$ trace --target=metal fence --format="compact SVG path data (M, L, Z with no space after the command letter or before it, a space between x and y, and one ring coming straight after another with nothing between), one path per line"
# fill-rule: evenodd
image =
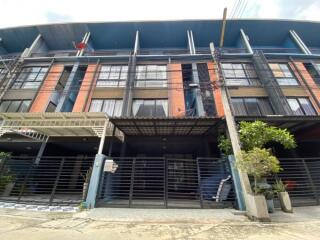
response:
M216 202L212 197L216 195L221 180L230 175L229 167L226 161L218 159L208 158L186 159L164 158L116 158L113 160L117 163L118 167L115 173L107 173L103 172L98 197L98 206L111 207L134 207L171 208L213 208L232 207L234 200L233 190L230 191L225 201Z
M279 159L283 170L278 174L277 174L276 178L280 179L287 184L287 189L290 195L293 206L298 206L319 205L320 201L320 158L283 158ZM272 183L275 179L273 178L269 180Z
M84 190L85 190L83 186L87 172L92 165L94 159L90 157L42 157L40 160L35 157L11 157L1 164L0 173L0 201L6 201L26 203L56 205L54 204L65 205L74 205L79 203L82 201Z

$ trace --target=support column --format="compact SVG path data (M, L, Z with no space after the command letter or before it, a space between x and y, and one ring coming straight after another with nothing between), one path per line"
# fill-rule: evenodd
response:
M289 31L290 35L294 41L303 53L307 55L311 55L312 54L310 50L308 48L304 43L297 33L293 30L291 30Z
M106 157L103 153L102 155L104 145L106 132L109 120L106 120L104 127L102 136L101 137L99 146L98 153L95 157L94 163L93 165L92 172L89 184L86 202L88 208L93 208L95 207L96 199L98 192L99 185L101 174L103 167L104 161Z
M223 108L227 125L227 128L231 142L233 151L235 155L241 152L240 142L237 130L236 123L231 110L228 99L226 88L223 85L221 88L221 97L223 105ZM247 194L251 194L252 192L248 176L246 173L239 171L239 182L237 182L237 178L234 178L236 188L237 196L242 195L244 199L245 204L247 211L250 209L249 202L248 204L247 198ZM221 69L218 61L215 56L214 52L215 52L213 44L210 44L210 48L212 55L214 61L217 61L217 79L220 79L222 72L221 74ZM241 202L239 202L239 207L243 208L244 210L244 206L241 206Z
M46 140L46 142L42 142L36 158L35 163L36 164L38 165L39 164L44 152L47 142Z
M244 29L240 29L241 36L243 44L245 47L248 53L253 54L253 51L249 42L248 36L247 36L243 30Z

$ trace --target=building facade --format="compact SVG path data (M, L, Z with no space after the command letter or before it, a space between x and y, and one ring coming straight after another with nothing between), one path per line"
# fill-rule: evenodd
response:
M295 205L319 204L320 188L320 38L317 34L320 24L316 22L249 20L227 20L223 47L219 43L222 21L216 20L190 21L134 22L57 24L0 29L0 115L2 119L0 130L0 150L12 154L2 165L1 174L8 177L12 183L10 190L6 181L1 199L7 201L30 202L56 204L75 204L85 200L89 206L162 207L241 207L241 192L248 177L236 176L230 163L220 154L217 144L219 135L232 135L236 122L262 120L276 126L287 128L296 136L298 149L288 151L276 146L273 150L280 159L284 170L279 176L287 182ZM218 186L224 184L224 193Z

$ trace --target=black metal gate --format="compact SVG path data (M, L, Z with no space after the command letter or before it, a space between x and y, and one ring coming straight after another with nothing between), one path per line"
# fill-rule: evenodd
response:
M228 198L223 201L217 202L211 197L216 195L220 182L231 174L227 163L225 160L210 158L184 159L163 158L113 158L118 165L117 171L113 174L103 172L100 183L100 187L97 199L98 206L109 207L141 207L145 208L149 207L156 208L218 208L232 206L234 199L233 191L229 191Z
M0 172L0 201L24 203L43 204L56 205L54 204L65 205L74 205L80 203L82 200L84 179L87 172L93 163L93 158L80 156L82 157L43 157L40 159L36 159L36 157L12 157L8 159L1 165Z
M320 205L320 157L317 158L283 158L279 159L283 170L279 173L277 177L283 181L287 185L287 189L290 195L293 206L297 206ZM270 182L274 181L274 179L270 179Z

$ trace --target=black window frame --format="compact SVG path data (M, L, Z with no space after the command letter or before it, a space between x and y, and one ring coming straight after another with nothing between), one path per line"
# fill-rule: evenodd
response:
M313 63L308 62L304 62L303 64L309 74L317 85L320 86L320 63L315 63L319 69L319 72L316 68Z
M261 86L261 84L259 78L255 69L253 63L249 62L224 62L221 64L222 68L222 70L225 81L225 83L227 87L238 86ZM240 80L245 80L249 83L247 84L240 84L242 83L236 84L232 84L228 83L228 80L237 80L242 81ZM222 66L225 65L227 64L236 65L241 65L241 69L235 68L234 69L233 65L231 69L226 69ZM248 73L249 72L247 68L244 66L248 65L251 66L256 76L255 77L251 77ZM236 72L236 70L242 70L244 73L245 77L237 77ZM235 72L234 73L234 76L236 77L227 77L225 71L229 71L227 70Z
M318 115L316 110L312 103L308 97L286 97L287 100L290 107L290 108L295 116L314 116ZM296 100L299 105L300 110L304 113L302 115L300 114L294 114L294 110L292 109L290 104L288 100L291 99L292 99ZM307 113L302 104L300 100L301 99L307 100L310 106L313 111L314 114L307 114Z
M162 98L160 99L134 99L132 103L132 107L131 112L133 117L165 117L165 118L169 116L169 100L166 98ZM138 111L135 115L134 110L134 106L136 102L137 101L141 101L145 102L146 101L154 101L153 108L152 116L138 116ZM157 116L157 106L162 106L163 108L163 105L157 105L158 100L159 101L166 101L166 109L163 109L165 114L165 116ZM138 110L139 112L139 109Z
M272 72L273 76L276 80L277 84L280 86L300 86L300 83L292 69L289 63L287 62L269 62L269 66ZM279 77L275 75L275 70L270 66L275 64L276 64L277 64L283 75L285 75L283 69L281 69L280 65L286 65L291 75L291 77ZM294 80L296 84L280 84L278 80L282 80L280 79L290 79Z
M116 87L125 87L129 72L129 68L128 65L122 64L103 64L100 69L96 83L96 87L100 88L101 87L105 87L109 88ZM118 75L118 77L114 78L110 78L111 74L114 74L112 73L117 73ZM115 72L111 70L113 69L111 68L120 67L120 70ZM111 69L104 71L103 68L105 68L108 67ZM107 76L106 78L102 77L103 74L106 74ZM125 77L121 77L123 76L123 73L125 73ZM102 83L106 83L107 84L102 84ZM123 70L126 69L125 71Z
M137 66L136 64L135 75L135 87L140 88L167 88L168 86L168 68L167 64L138 64ZM158 68L154 71L150 71L147 69L153 67ZM150 72L156 75L156 77L148 77L148 73L150 76ZM140 71L137 69L144 67L145 67L145 71ZM163 79L163 76L159 78L158 75L160 76L164 73L165 73L165 77ZM161 67L165 68L165 70L159 70L160 66Z
M106 101L114 101L113 109L112 110L112 114L110 115L108 114L109 117L120 117L123 107L123 100L121 99L106 99L96 98L91 100L89 108L89 112L101 112L108 113L103 111L102 111L106 103ZM101 101L100 111L91 111L93 106L93 102L95 101ZM117 103L121 103L121 107L119 111L119 114L115 115L115 111Z
M11 86L11 89L38 89L41 85L49 71L49 66L25 66L27 67L23 67L21 71L16 77L14 81ZM29 84L27 83L38 83L33 87L25 87ZM35 74L35 76L31 79L29 79L31 74ZM39 68L39 71L34 71L33 69L35 68ZM40 72L42 76L41 79L38 79ZM26 71L28 69L32 69L30 72ZM45 69L46 69L46 71L42 71Z
M265 97L232 97L231 99L231 103L234 117L235 116L263 116L274 115L275 113L275 112L269 100L269 98ZM250 114L249 109L247 105L246 100L250 100L251 99L255 99L257 103L258 109L260 114L258 115L256 115ZM240 115L236 114L234 107L234 105L232 101L234 99L241 100L246 113L246 115ZM268 104L268 106L272 112L271 112L268 114L263 113L263 110L262 103L260 100L266 101Z
M0 106L0 110L3 103L9 103L6 107L5 111L0 111L3 112L10 112L8 111L10 107L11 107L13 103L15 103L19 102L17 109L17 111L9 111L12 112L28 112L29 109L31 105L32 101L31 99L17 99L13 100L5 100L1 101ZM24 102L30 102L27 105L27 109L26 107L25 111L20 111L22 107Z

